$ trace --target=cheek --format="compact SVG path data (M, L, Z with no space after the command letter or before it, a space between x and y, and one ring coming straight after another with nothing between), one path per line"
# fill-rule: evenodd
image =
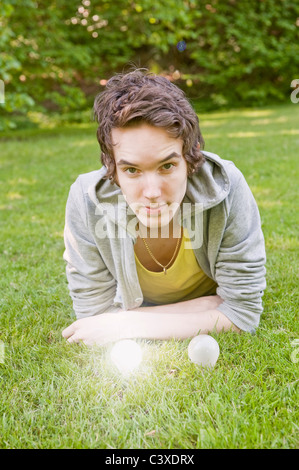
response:
M180 204L185 195L187 186L187 178L183 178L179 177L181 178L175 178L175 179L171 181L169 180L164 186L164 191L163 191L165 199L167 199L169 203L170 202L175 202Z
M176 201L180 204L181 204L183 199L184 199L186 193L187 185L187 179L183 180L182 180L178 187L176 194Z
M178 199L180 199L180 203L184 197L186 192L187 186L187 179L185 179L181 181L181 182L178 186L177 195L178 193Z
M188 179L187 172L187 168L183 167L184 168L181 168L179 172L176 176L175 180L173 183L175 190L177 194L185 194L187 186L187 177Z
M127 178L122 178L121 176L117 178L117 179L119 186L128 203L132 202L136 202L140 193L139 186L137 183L132 181L131 179L129 182Z

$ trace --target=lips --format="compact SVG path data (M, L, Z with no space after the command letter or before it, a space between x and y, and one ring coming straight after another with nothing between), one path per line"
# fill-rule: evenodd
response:
M168 211L169 204L165 203L154 203L146 205L144 204L136 203L132 203L134 204L130 204L131 208L135 213L137 216L142 214L148 216L159 216L163 211L163 213Z
M160 211L168 205L165 203L161 204L157 203L156 204L152 204L148 206L144 206L147 213L150 214L156 214L162 212Z

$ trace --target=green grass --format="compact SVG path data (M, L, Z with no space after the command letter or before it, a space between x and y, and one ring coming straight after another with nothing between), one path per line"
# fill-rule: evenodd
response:
M292 104L284 106L200 115L201 126L206 142L206 150L217 153L223 158L233 160L245 176L259 205L267 249L267 289L264 296L264 311L257 334L212 334L219 342L221 353L214 370L202 370L190 362L187 355L187 342L140 342L144 350L144 359L139 370L132 377L122 378L110 363L109 348L91 350L83 345L70 345L61 336L61 330L74 320L65 277L63 234L65 204L69 188L77 175L99 168L99 153L94 124L39 131L26 130L6 135L0 143L1 153L1 231L0 246L1 266L0 325L2 348L0 359L0 448L188 449L207 448L298 448L298 367L292 342L299 338L298 319L298 180L299 105Z

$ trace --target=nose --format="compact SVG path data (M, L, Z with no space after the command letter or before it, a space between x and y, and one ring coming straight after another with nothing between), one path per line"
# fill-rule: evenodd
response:
M144 178L143 185L143 196L148 200L152 202L157 202L160 198L162 193L161 188L161 182L160 182L158 177L154 175L149 175Z

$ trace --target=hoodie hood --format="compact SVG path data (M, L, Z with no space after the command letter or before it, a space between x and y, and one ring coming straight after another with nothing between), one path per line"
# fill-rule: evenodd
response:
M205 163L200 168L197 173L188 179L188 182L186 194L186 199L192 203L201 203L204 210L208 210L223 201L230 191L230 182L226 167L227 164L233 164L232 162L221 159L218 155L209 152L203 151L202 152L206 159Z

